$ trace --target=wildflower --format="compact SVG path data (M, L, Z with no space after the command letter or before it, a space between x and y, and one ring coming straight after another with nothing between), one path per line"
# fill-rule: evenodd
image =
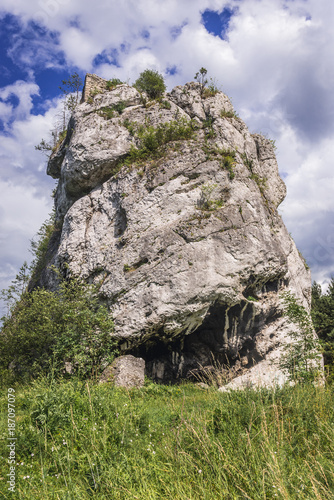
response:
M31 453L32 458L34 455L34 453Z
M199 468L198 473L201 474L202 472L201 468L200 470Z

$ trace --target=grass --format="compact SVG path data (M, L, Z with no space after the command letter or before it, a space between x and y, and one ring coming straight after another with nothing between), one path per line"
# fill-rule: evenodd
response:
M52 148L52 152L55 153L59 148L62 143L66 137L67 133L67 129L64 130L59 133L59 134L56 145Z
M222 393L213 388L204 390L195 385L161 386L148 382L144 388L128 390L74 380L57 382L50 378L37 381L30 385L16 388L17 481L16 498L33 499L144 499L213 499L332 499L334 487L334 420L333 389L308 386L287 387L279 390L250 390ZM6 446L7 428L6 411L2 411L0 432L2 436L1 455L5 459L8 454ZM7 461L3 460L0 489L3 498L8 498L6 486ZM6 410L7 403L5 390L1 400L2 409Z
M238 118L238 115L233 111L221 110L220 115L221 118Z
M156 127L150 126L139 126L137 129L136 124L124 120L123 125L127 127L131 134L139 138L140 144L138 148L132 147L124 162L127 166L133 163L140 163L150 158L159 158L165 155L166 151L166 146L171 142L187 140L192 138L194 134L194 122L181 119L179 120L160 124Z
M259 188L261 195L264 196L264 192L267 186L266 181L267 183L267 178L263 177L261 177L257 174L256 173L252 173L249 177L253 180L255 181Z
M114 78L112 79L107 81L106 84L106 89L108 90L112 90L118 85L125 83L120 80L116 78Z
M118 114L122 114L122 113L127 106L127 104L123 101L121 101L109 107L103 107L98 110L98 114L106 119L110 119L114 117L115 115L115 110Z

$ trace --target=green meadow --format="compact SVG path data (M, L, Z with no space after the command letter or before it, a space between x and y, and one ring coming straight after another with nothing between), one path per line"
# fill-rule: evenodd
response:
M0 498L15 498L28 500L51 499L136 499L147 500L180 499L184 500L251 499L310 499L329 500L334 497L334 391L332 386L318 387L308 384L272 390L247 390L221 393L214 387L205 388L189 383L176 386L163 386L147 381L143 388L128 390L90 381L70 380L57 380L49 377L39 379L28 385L16 385L15 390L16 422L16 493L9 493L6 476L8 469L7 389L3 388L1 402L1 464Z

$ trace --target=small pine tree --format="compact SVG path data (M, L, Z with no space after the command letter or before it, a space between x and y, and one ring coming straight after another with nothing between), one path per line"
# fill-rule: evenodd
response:
M48 157L56 150L66 136L66 131L69 114L73 113L76 107L79 103L79 93L82 87L82 80L78 74L79 73L75 73L70 76L68 80L62 80L62 85L58 87L64 93L64 99L60 119L54 124L49 142L43 138L39 144L35 146L35 149L42 152Z
M72 113L79 102L79 93L82 87L82 80L78 73L74 73L66 80L62 80L62 85L58 87L62 91L66 98L65 101L65 105Z
M194 79L200 83L201 87L201 95L203 94L205 86L207 85L208 81L206 77L207 73L207 69L203 67L195 74Z

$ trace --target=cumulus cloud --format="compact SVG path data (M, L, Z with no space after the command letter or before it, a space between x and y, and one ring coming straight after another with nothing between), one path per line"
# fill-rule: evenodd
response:
M0 134L0 193L0 288L5 288L15 276L16 272L25 260L30 261L32 257L29 252L30 242L52 209L53 202L50 195L54 186L54 181L45 175L45 160L34 147L44 136L47 140L48 131L52 128L63 105L59 99L49 103L47 112L43 115L31 115L32 97L40 92L36 84L19 81L0 90L0 98L5 100L14 95L18 101L15 106L8 106L4 113L0 106L0 116L4 124L4 129Z
M86 72L94 72L106 78L115 76L131 83L144 68L151 67L165 74L168 88L192 80L196 71L203 65L232 99L236 109L252 131L264 132L277 141L279 166L288 188L288 196L281 208L285 222L311 266L314 279L323 280L333 272L334 259L328 255L323 259L317 257L319 245L327 241L333 213L333 181L332 164L334 137L334 68L332 64L334 4L324 0L193 0L158 2L154 0L95 1L69 0L2 0L2 12L16 15L22 26L22 37L13 37L9 55L29 72L31 83L18 82L0 91L0 117L7 128L6 135L0 136L2 175L6 182L23 184L22 178L28 179L35 200L45 201L41 194L50 183L42 172L44 166L42 158L32 148L52 125L57 107L55 102L46 103L44 115L31 116L32 99L38 92L32 70L42 67L77 69ZM202 14L209 10L221 13L226 7L233 13L223 39L208 32L204 25Z
M0 110L0 120L2 120L4 126L6 129L13 120L22 120L29 116L33 106L32 97L39 94L39 87L34 83L28 83L20 80L12 84L0 89L0 103L3 106ZM10 100L14 97L17 101L17 105L10 104Z

